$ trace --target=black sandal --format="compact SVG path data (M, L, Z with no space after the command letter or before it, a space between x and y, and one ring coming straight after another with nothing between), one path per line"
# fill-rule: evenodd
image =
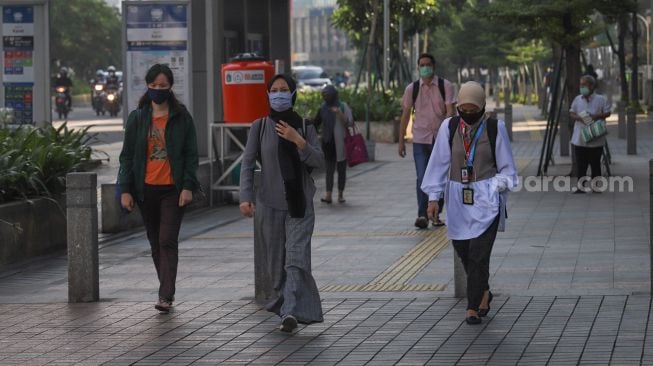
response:
M491 291L489 291L488 294L488 305L487 309L485 309L479 308L479 309L478 313L480 317L486 317L490 310L490 304L493 298L493 295Z
M480 317L474 316L469 316L465 319L467 323L468 324L473 325L480 324L482 323L482 319Z
M332 202L332 200L330 199L321 198L320 201L329 204L333 203Z

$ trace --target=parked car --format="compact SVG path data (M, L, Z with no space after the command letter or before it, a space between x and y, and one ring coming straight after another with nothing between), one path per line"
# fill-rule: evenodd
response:
M320 89L327 85L332 84L328 76L322 67L316 66L296 66L292 68L293 76L297 82L299 88L306 89Z

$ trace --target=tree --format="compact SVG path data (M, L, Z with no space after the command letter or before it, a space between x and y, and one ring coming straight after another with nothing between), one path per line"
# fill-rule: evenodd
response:
M51 36L51 56L53 60L58 60L62 66L70 67L75 71L77 76L87 79L92 77L96 69L114 65L120 69L122 63L121 50L121 19L117 8L112 8L101 0L54 0L50 2Z
M398 70L402 68L397 64L403 60L403 50L398 49L399 29L399 22L403 21L404 36L409 37L417 33L425 33L429 30L450 26L459 21L456 10L460 8L468 2L451 0L391 0L390 5L390 57L395 64L392 68ZM383 40L382 2L375 0L338 0L332 19L333 24L344 32L356 48L360 50L366 50L374 55L373 59L379 60L382 48ZM375 23L375 31L371 32L372 23L375 16L375 9L379 20ZM370 43L370 33L374 35ZM368 48L368 42L373 46Z
M544 2L529 0L497 0L488 7L490 18L505 24L511 24L519 28L523 33L525 37L542 39L551 41L559 45L565 53L567 76L566 80L567 100L569 104L577 93L581 73L581 44L603 30L593 17L596 13L611 14L636 11L636 0L624 0L617 2L609 0L551 0Z

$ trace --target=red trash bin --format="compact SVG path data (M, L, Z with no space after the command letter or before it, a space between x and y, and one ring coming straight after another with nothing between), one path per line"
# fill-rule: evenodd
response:
M229 63L222 65L222 81L223 101L224 121L227 123L241 123L252 122L269 114L269 106L267 92L267 84L274 74L274 67L272 63L259 56L248 54L242 54L231 59Z

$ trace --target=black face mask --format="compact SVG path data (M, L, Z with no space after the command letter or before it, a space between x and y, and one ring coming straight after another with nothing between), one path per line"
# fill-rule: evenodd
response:
M155 103L157 104L161 104L168 100L172 91L169 89L156 89L148 88L148 95L151 100Z
M463 120L466 124L472 125L480 121L483 116L485 113L485 107L478 112L474 113L463 113L459 108L458 111L459 115Z

